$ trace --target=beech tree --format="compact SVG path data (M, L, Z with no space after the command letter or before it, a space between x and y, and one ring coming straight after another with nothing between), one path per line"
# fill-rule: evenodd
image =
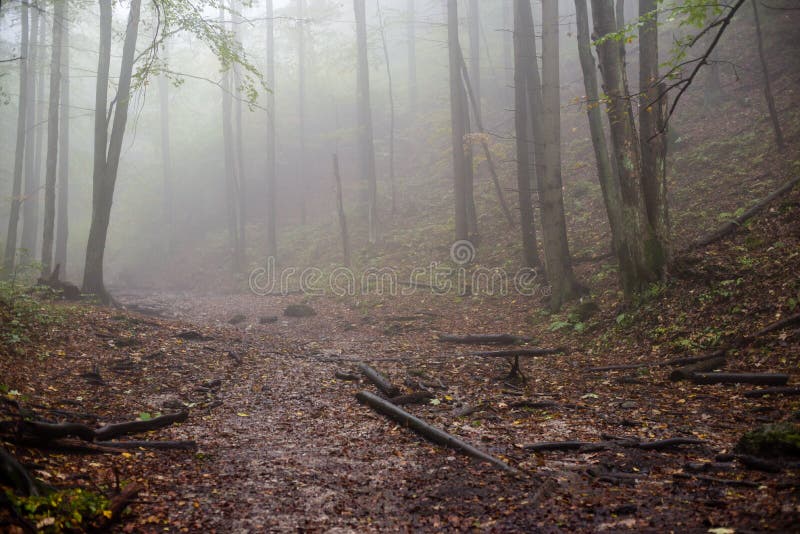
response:
M369 243L374 244L377 240L378 213L377 208L377 192L372 117L370 98L369 68L368 63L365 4L364 0L354 0L354 8L356 23L357 53L357 104L358 154L361 179L366 186L367 197L366 204Z
M57 194L56 228L54 265L60 265L60 274L63 279L67 279L67 246L69 231L69 216L68 212L69 200L69 159L70 142L69 138L70 128L69 114L70 110L70 81L69 77L70 59L69 21L68 16L69 7L68 2L64 1L64 9L62 46L61 87L59 131Z
M266 82L269 88L267 95L267 134L266 138L267 146L266 187L266 225L267 241L266 246L267 256L277 259L277 233L276 200L277 190L276 183L277 179L276 142L276 122L275 93L276 89L275 78L274 12L273 7L273 0L266 0L266 51L267 55L266 76Z
M456 0L447 0L447 18L448 40L451 129L451 137L454 177L455 235L455 240L465 240L469 238L467 202L467 165L471 166L471 157L468 163L465 147L465 139L467 132L464 112L466 104L461 74L460 61L461 53L458 34L458 9Z

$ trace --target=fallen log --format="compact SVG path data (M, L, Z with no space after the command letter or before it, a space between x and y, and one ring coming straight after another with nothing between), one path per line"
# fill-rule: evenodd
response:
M643 450L662 450L683 445L697 445L705 443L703 440L692 438L687 438L678 437L674 438L671 438L649 442L642 442L625 446L635 447Z
M713 370L724 366L726 360L724 356L716 356L711 358L705 359L689 365L676 369L669 375L669 379L674 382L690 379L698 373Z
M474 335L468 335L462 336L450 334L441 334L438 338L439 342L444 342L462 344L491 344L512 345L532 341L531 338L520 337L508 334L496 334Z
M798 313L771 324L762 329L752 336L755 338L762 336L766 334L792 325L800 322L800 313Z
M576 450L580 449L584 447L598 445L592 442L570 441L553 442L547 441L549 442L539 442L522 446L524 450L536 452L549 451Z
M751 488L758 488L761 484L755 482L731 479L725 479L693 473L689 474L685 473L673 473L674 478L687 480L693 478L702 481L726 485L746 487Z
M700 238L688 247L685 252L706 246L719 240L734 232L751 218L757 214L773 201L792 189L800 182L800 178L794 178L766 197L756 203L756 204L739 216L726 223L718 229Z
M388 397L397 397L400 393L399 389L388 381L383 375L371 367L361 362L358 367L365 376L368 379L383 393Z
M778 473L782 471L782 467L777 463L755 456L744 454L720 454L715 457L715 461L722 462L737 460L748 469L774 473Z
M78 423L51 423L36 421L25 421L21 424L23 433L32 435L37 438L45 440L50 440L73 436L86 441L93 441L95 436L95 430L86 425Z
M759 385L782 386L788 382L789 376L785 374L765 373L695 373L688 378L694 383L702 385L740 383Z
M494 357L508 357L531 356L541 356L558 354L566 352L565 348L557 347L559 348L525 348L490 351L475 351L463 354L467 356Z
M358 401L369 406L376 411L406 426L415 432L433 442L453 449L475 458L488 462L504 471L515 474L521 474L518 470L499 459L487 453L476 448L460 439L432 426L385 400L367 391L361 391L355 395Z
M583 452L593 452L601 450L605 450L614 446L658 451L683 445L690 445L703 444L704 441L694 438L685 438L679 437L649 442L642 442L632 439L628 439L609 437L608 441L600 442L566 441L554 442L539 442L523 446L524 450L539 452L544 451L579 450Z
M800 396L800 388L792 387L774 387L772 388L767 388L745 392L743 396L750 398L764 397L770 395L799 396Z
M410 394L397 396L390 399L390 402L398 406L409 404L424 404L434 397L429 391L418 391Z
M334 377L340 380L351 381L358 381L359 379L358 375L350 373L343 371L336 371Z
M140 420L106 425L94 431L94 438L99 441L106 441L124 435L148 431L163 428L179 422L185 422L188 418L188 411L182 411L171 414L167 414L147 420Z
M662 367L671 366L685 366L725 356L726 354L726 349L721 349L705 355L676 358L657 364Z

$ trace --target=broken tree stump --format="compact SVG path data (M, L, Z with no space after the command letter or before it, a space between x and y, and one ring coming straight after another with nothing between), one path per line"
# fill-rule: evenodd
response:
M355 395L358 401L369 406L374 410L406 426L418 434L435 443L446 446L470 456L487 462L504 471L514 474L522 474L515 468L510 466L501 460L478 449L456 437L430 425L422 420L408 413L391 403L367 391L362 391Z
M383 393L388 397L397 397L400 393L399 389L390 382L380 373L366 364L361 363L357 366L365 376L368 379Z

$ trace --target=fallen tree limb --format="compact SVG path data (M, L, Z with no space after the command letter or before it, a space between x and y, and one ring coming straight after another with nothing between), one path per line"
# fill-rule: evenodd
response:
M183 411L164 415L147 420L110 424L94 431L94 438L99 441L106 441L124 435L148 431L163 428L179 422L185 422L188 418L188 411Z
M786 183L775 191L756 203L756 204L739 216L726 223L718 229L698 239L685 250L686 252L709 245L725 237L734 232L746 222L761 211L774 200L791 190L798 183L800 183L800 178L794 178Z
M50 440L73 436L86 441L93 441L95 437L95 430L85 424L75 423L51 423L36 421L25 421L22 425L23 432L44 440Z
M782 467L777 463L755 456L744 454L720 454L715 457L715 461L722 462L729 462L735 460L737 460L748 469L774 473L782 472Z
M594 452L600 450L605 450L614 446L630 448L637 448L643 450L652 450L659 451L683 445L692 445L703 444L704 441L694 438L687 438L678 437L648 442L642 442L631 439L624 439L616 438L601 442L564 441L556 442L539 442L523 446L524 450L537 452L546 451L579 450L582 452Z
M409 404L424 404L434 397L432 393L427 391L418 391L410 394L397 396L390 399L390 402L398 406Z
M693 474L681 473L673 473L674 478L687 480L690 479L696 479L702 481L727 485L754 488L758 488L761 484L749 481L730 479L725 479L692 473Z
M435 443L452 448L469 456L488 462L504 471L515 474L521 474L518 470L510 466L501 460L478 449L458 438L430 425L387 401L367 391L362 391L355 395L358 401L369 406L374 410L406 426L418 434Z
M448 334L442 334L437 338L441 342L455 343L462 344L491 344L512 345L532 341L531 338L520 337L508 334L467 335L463 336Z
M726 349L721 349L705 355L684 357L672 359L658 364L660 367L673 366L684 366L718 358L726 355Z
M400 393L399 389L388 381L383 375L371 367L361 362L358 367L365 376L368 379L383 393L388 397L397 397Z
M762 336L766 334L795 324L800 323L800 313L798 313L771 324L762 329L752 336L755 338Z
M689 378L693 383L702 385L719 384L742 383L759 385L782 386L788 382L789 376L785 374L761 373L695 373Z
M635 447L644 450L662 450L683 445L696 445L703 444L705 441L694 438L687 438L677 437L675 438L671 438L649 442L644 442L628 445L627 446Z
M463 355L470 356L493 357L508 357L531 356L541 356L565 353L567 349L558 347L550 349L546 348L525 348L490 351L476 351L467 353Z
M669 379L674 382L685 380L692 380L695 375L706 371L710 371L724 366L726 360L724 356L717 356L707 359L705 359L687 366L676 369L669 375Z
M584 447L597 445L598 443L577 441L569 441L553 442L547 441L549 442L539 442L522 446L524 450L536 452L549 451L576 450L580 449Z
M771 388L767 388L745 392L743 396L750 398L756 398L771 395L800 396L800 388L790 387L775 387Z

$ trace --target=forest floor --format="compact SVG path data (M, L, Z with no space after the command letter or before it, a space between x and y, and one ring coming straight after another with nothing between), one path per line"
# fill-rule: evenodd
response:
M714 351L799 310L800 190L795 189L730 238L684 257L669 286L658 287L635 312L606 309L553 316L535 312L527 298L416 294L391 296L331 297L117 293L120 303L161 317L96 305L42 304L61 314L0 360L3 391L38 419L99 424L189 409L187 422L153 432L148 439L196 440L197 451L127 451L122 454L77 454L16 446L8 435L4 441L38 478L57 487L83 487L111 494L120 485L139 483L144 488L116 528L125 531L449 531L707 531L712 528L789 531L800 525L800 463L788 460L777 473L748 469L739 463L714 461L717 455L731 452L742 434L763 424L798 418L798 397L772 395L753 399L744 395L759 386L705 385L669 381L670 366L593 372L595 366L657 362ZM336 371L358 374L356 363L367 362L407 392L420 382L436 396L429 404L407 406L406 410L498 457L523 472L519 477L427 441L355 401L355 392L376 389L368 382L336 379ZM795 323L728 352L725 371L788 373L789 385L800 386L800 331ZM564 354L521 359L526 382L504 380L510 365L506 358L474 356L470 351L505 347L454 345L440 342L437 335L505 333L533 338L525 346L567 348ZM608 449L532 452L524 446L536 442L565 440L612 443ZM655 451L628 446L630 438L646 442L677 437L698 439L701 443ZM317 315L301 318L282 316L285 306L302 302L312 305ZM202 335L192 341L179 336L189 330Z

